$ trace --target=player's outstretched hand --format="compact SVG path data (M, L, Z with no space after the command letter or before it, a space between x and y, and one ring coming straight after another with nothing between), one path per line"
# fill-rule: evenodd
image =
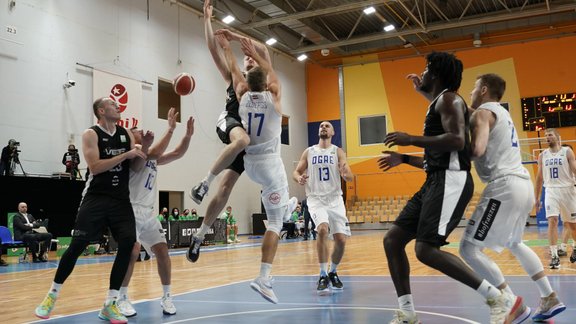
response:
M398 152L388 151L382 151L383 155L378 159L378 167L384 172L402 163L402 154L396 153Z

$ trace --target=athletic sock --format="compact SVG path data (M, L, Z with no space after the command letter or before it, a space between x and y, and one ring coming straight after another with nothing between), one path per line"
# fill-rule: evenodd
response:
M208 232L210 230L210 226L209 226L204 223L202 223L200 228L196 235L199 238L203 241L205 237L205 236Z
M162 285L163 291L163 297L170 297L171 287L171 285Z
M331 273L335 273L337 270L337 268L338 264L331 262L330 271Z
M408 294L398 297L399 309L405 312L409 312L414 313L415 309L412 295L411 294Z
M269 278L271 272L272 266L272 264L268 263L261 263L260 276L260 277L265 278Z
M480 286L478 287L477 292L479 292L484 298L488 299L492 299L497 297L501 295L501 294L500 290L491 284L486 280L483 280Z
M320 263L320 276L327 276L328 268L328 263Z
M58 296L62 286L62 284L58 284L54 282L53 281L51 288L50 287L49 293L51 293L57 296Z
M213 172L209 172L207 176L204 178L203 182L205 182L209 187L211 183L215 178L217 176L211 173Z

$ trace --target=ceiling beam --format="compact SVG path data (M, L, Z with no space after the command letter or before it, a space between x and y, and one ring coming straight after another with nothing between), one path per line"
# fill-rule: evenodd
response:
M291 51L292 55L328 48L352 45L362 43L392 38L402 36L411 35L424 32L430 32L485 24L544 15L576 10L576 4L566 4L553 7L549 10L546 8L531 9L512 13L504 13L497 15L483 15L482 17L472 16L468 17L468 19L457 22L445 23L429 24L425 31L421 28L416 28L395 32L384 33L384 32L367 36L354 38L325 44L321 44L302 47Z
M359 1L359 2L332 7L301 12L292 14L284 15L248 24L241 26L241 28L254 28L261 27L293 20L298 20L306 18L332 14L349 11L357 10L357 9L380 4L391 2L395 2L398 0L368 0L366 1Z

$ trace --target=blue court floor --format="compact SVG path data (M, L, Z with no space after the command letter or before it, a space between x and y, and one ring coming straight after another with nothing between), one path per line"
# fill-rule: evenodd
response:
M397 302L390 278L379 276L340 276L346 287L343 291L326 296L318 296L315 291L317 277L313 276L282 276L274 278L274 289L280 301L276 306L266 301L250 289L248 281L173 296L178 311L176 315L170 316L163 315L158 300L135 301L137 316L129 318L129 323L270 323L278 324L291 323L387 323L392 319ZM425 277L413 277L413 291L420 321L427 324L472 323L489 323L489 309L475 292L461 284L442 276L427 276ZM518 295L525 296L525 304L535 310L538 304L537 289L528 277L508 277L511 287ZM576 304L576 278L572 276L550 276L551 284L558 288L557 292L564 304L571 305ZM57 317L41 322L52 323L104 323L97 318L98 310L74 315ZM576 323L576 311L569 308L548 323Z

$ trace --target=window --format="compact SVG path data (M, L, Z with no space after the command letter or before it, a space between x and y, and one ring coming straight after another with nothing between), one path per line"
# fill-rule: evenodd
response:
M359 117L359 129L360 145L367 145L382 144L387 132L386 127L386 116L382 115L376 116L369 116Z
M281 144L288 145L290 144L289 131L289 116L282 115L282 123L281 140Z
M172 82L165 79L158 78L158 118L163 119L167 119L168 112L171 107L175 108L177 113L179 113L176 121L179 122L181 121L181 99L179 95L175 93L173 89Z

